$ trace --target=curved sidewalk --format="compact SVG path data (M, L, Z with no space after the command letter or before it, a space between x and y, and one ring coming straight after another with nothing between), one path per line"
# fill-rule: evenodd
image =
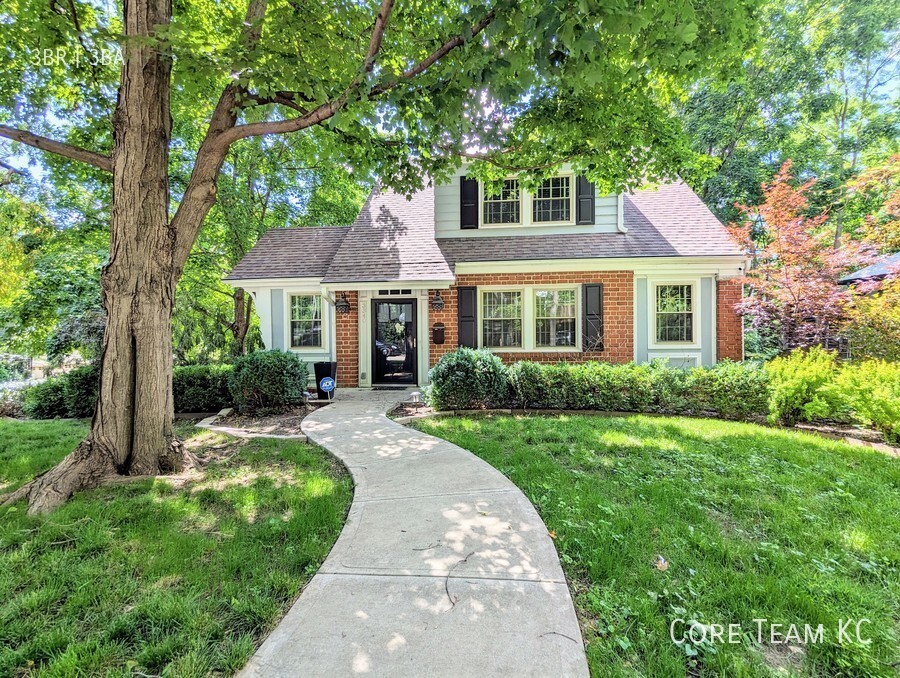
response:
M241 676L337 676L361 674L392 676L587 676L588 671L577 619L553 543L532 504L508 479L481 459L459 447L392 422L384 415L403 395L398 393L346 390L333 403L307 416L302 431L341 460L351 471L356 487L348 521L328 558L291 609L243 670Z

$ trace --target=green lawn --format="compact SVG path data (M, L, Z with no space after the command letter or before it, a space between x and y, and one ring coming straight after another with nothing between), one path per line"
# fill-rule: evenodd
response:
M685 418L560 416L447 418L424 420L416 427L469 449L502 471L528 495L554 536L582 623L593 675L766 675L777 670L815 675L898 675L900 634L900 460L809 435L744 424ZM669 639L670 624L679 619L710 624L742 624L739 644L712 643L678 646ZM771 624L824 624L824 641L795 650L771 641ZM838 619L871 619L861 630L872 644L837 643ZM764 643L756 643L759 618L763 618ZM664 572L655 566L659 555L668 561ZM685 627L675 625L679 638Z
M202 480L177 489L161 479L82 493L47 517L28 518L22 505L0 510L0 676L36 673L43 675L156 675L195 676L231 674L240 669L262 639L284 613L323 560L342 528L352 495L350 478L321 450L309 445L284 441L257 440L244 443L184 426L180 430L196 454L216 457ZM57 460L76 445L87 426L78 422L0 422L0 481L13 487Z

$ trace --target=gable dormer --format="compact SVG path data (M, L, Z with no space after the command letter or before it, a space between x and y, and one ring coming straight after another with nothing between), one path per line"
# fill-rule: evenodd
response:
M622 230L622 206L619 197L613 194L598 196L594 185L585 178L566 168L546 180L533 192L525 191L516 176L505 177L499 190L493 191L474 178L466 175L466 170L462 167L449 183L435 185L435 233L437 238L482 237L616 232Z

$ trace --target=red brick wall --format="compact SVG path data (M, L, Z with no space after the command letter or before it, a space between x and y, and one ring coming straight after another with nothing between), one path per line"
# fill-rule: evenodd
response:
M717 348L717 360L722 360L728 358L738 361L743 360L743 337L742 320L735 310L735 305L741 301L742 295L742 284L740 280L720 280L717 284L716 320Z
M356 388L359 384L359 306L358 293L354 291L346 291L346 296L351 305L351 311L346 314L336 313L336 353L337 369L336 382L338 388ZM335 292L335 299L341 299L341 292Z
M584 362L590 360L599 360L616 363L630 362L634 356L633 315L633 273L629 271L581 272L524 274L495 274L459 275L456 282L460 286L520 285L603 283L604 350L587 352L497 352L504 361L532 360L539 362ZM458 344L457 309L457 295L454 287L449 290L442 290L441 294L445 301L445 309L440 312L430 311L429 323L443 322L446 327L444 345L430 344L430 366L434 365L443 355L456 349ZM429 300L434 294L434 290L429 290Z

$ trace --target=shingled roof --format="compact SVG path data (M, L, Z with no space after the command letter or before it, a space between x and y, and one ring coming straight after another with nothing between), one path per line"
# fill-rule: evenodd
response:
M434 233L434 192L431 187L413 195L411 200L400 194L376 190L371 193L332 261L323 281L327 283L444 280L452 281L454 276L436 241Z
M350 227L305 227L303 228L274 228L265 233L224 280L308 277L322 278L325 274Z
M436 239L434 235L434 190L428 187L410 199L392 192L372 191L356 221L349 227L275 229L267 233L236 267L226 280L259 278L320 277L324 283L453 280L453 266L463 262L563 259L695 256L746 256L713 214L687 185L680 181L657 188L638 191L623 197L623 219L628 233L609 233Z

